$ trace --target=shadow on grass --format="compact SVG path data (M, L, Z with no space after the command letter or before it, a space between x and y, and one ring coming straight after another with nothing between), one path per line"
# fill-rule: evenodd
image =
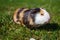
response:
M39 27L32 27L34 28L28 27L28 28L32 30L42 30L51 31L60 30L60 25L57 24L59 23L49 23L51 24L47 24ZM2 27L3 23L0 23L0 27Z
M37 30L42 30L51 31L60 30L60 25L59 25L56 23L50 23L52 24L47 24L39 27L31 28L29 29L34 30L32 29Z

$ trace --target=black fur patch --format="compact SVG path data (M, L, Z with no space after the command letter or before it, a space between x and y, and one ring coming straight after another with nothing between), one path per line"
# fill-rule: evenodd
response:
M25 25L29 25L28 17L30 10L26 10L24 13L23 22Z
M35 21L35 17L36 13L40 12L40 8L34 8L36 9L31 9L30 13L31 11L30 15L33 20L33 23Z
M34 8L36 9L31 9L31 13L35 13L40 12L40 8Z
M36 8L33 10L37 10L35 11L40 12L40 8Z
M35 17L36 13L40 12L40 8L34 8L36 9L31 9L27 10L24 12L23 23L28 26L29 26L29 24L28 17L30 13L30 17L34 20L32 21L35 22Z

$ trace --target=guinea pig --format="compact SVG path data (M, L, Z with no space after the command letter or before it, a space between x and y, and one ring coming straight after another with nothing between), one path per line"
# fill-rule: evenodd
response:
M14 13L13 18L14 22L21 25L26 26L33 26L34 27L39 25L40 26L44 24L45 24L49 23L50 19L50 15L49 14L45 9L41 8L34 8L30 9L26 8L18 8Z

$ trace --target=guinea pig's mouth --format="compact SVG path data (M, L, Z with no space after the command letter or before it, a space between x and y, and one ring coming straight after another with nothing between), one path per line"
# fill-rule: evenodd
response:
M50 21L50 19L48 19L48 21L43 24L48 24Z

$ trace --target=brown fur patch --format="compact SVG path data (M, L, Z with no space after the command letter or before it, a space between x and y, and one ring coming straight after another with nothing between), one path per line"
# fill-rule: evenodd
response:
M30 13L28 17L29 25L34 25L33 19L30 17Z
M14 13L13 17L13 21L18 24L21 24L19 22L15 22L18 20L16 18L18 10L20 10L20 8L16 9L16 11Z
M44 13L44 12L41 8L40 10L40 13L43 17Z
M19 20L21 21L21 25L24 25L23 22L24 11L25 11L29 9L23 9L25 10L21 11L19 15L20 19Z

